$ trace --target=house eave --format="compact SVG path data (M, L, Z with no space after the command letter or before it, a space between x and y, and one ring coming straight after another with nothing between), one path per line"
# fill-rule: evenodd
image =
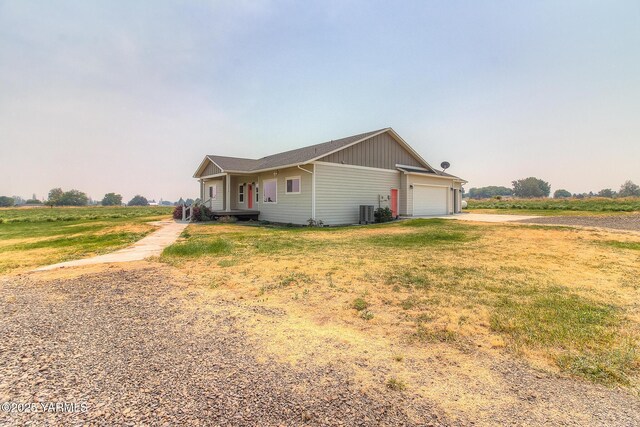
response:
M221 173L203 176L197 177L196 178L200 180L207 179L220 178L225 176L229 173L223 172L221 172Z
M399 167L397 169L406 174L407 175L423 176L427 176L431 178L434 178L448 180L465 184L469 181L467 181L461 178L454 176L447 176L433 175L429 173L411 172L406 170Z

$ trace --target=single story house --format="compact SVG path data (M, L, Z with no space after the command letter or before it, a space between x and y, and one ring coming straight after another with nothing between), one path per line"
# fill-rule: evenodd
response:
M444 215L461 212L461 187L466 181L432 167L405 141L391 128L382 129L255 159L209 155L205 156L194 175L200 184L200 200L218 215L254 214L262 220L281 223L306 224L309 219L320 220L329 225L355 224L359 221L360 205L391 208L394 216L421 216Z

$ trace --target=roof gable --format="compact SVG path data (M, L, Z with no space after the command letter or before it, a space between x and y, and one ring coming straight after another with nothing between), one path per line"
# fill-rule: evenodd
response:
M424 168L427 166L422 160L407 149L405 145L393 137L392 133L387 131L370 137L357 143L341 149L318 159L319 161L385 169L391 169L395 170L397 164L401 164Z
M364 133L288 151L264 157L260 159L252 159L211 155L206 156L193 177L203 176L204 166L207 160L215 164L223 172L244 172L251 173L291 166L300 165L321 159L344 150L382 134L387 133L394 140L421 166L432 170L434 169L391 128L385 128Z
M386 130L384 129L374 131L343 138L288 151L268 156L258 160L257 170L300 164L314 160L332 152L336 151L381 132Z

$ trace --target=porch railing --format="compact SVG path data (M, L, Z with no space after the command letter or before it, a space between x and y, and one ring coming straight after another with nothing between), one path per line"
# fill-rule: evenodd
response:
M182 205L182 221L192 221L193 213L192 205L188 206L184 205ZM211 209L213 208L212 205L212 200L211 198L202 203L203 206L208 206L210 210Z
M193 211L192 206L190 206L182 205L182 221L186 221L191 222L192 218L192 215Z

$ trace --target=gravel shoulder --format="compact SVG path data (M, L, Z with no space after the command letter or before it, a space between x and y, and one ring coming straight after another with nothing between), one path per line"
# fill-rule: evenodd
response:
M238 313L239 302L221 299L205 288L189 285L187 279L166 266L141 262L138 267L111 266L102 271L67 277L28 275L0 278L0 402L87 402L87 412L26 414L0 412L0 425L136 425L309 426L573 425L640 426L640 399L623 390L606 388L537 371L507 357L491 358L479 352L477 356L501 377L508 391L508 405L494 405L491 391L469 373L468 386L487 398L486 408L472 416L462 412L451 417L442 409L442 405L407 391L379 391L361 388L348 368L339 363L317 364L310 360L295 364L280 362L260 353ZM438 367L448 361L438 360L422 374L438 383L445 374ZM262 311L261 316L283 317L287 313Z
M348 373L338 366L318 368L311 364L294 366L257 357L238 319L228 311L232 302L204 298L198 288L185 286L164 267L156 267L128 270L114 267L105 272L61 280L39 281L27 276L0 279L0 385L0 402L87 402L88 411L78 413L46 413L24 414L0 412L0 425L188 425L248 426L347 425L351 426L448 425L446 419L428 402L412 400L410 396L399 393L371 394L359 389ZM407 407L419 415L419 420L408 416Z
M596 216L555 216L531 218L517 221L515 222L534 224L557 225L591 227L604 228L618 230L636 231L640 232L640 214L632 214L628 215Z

